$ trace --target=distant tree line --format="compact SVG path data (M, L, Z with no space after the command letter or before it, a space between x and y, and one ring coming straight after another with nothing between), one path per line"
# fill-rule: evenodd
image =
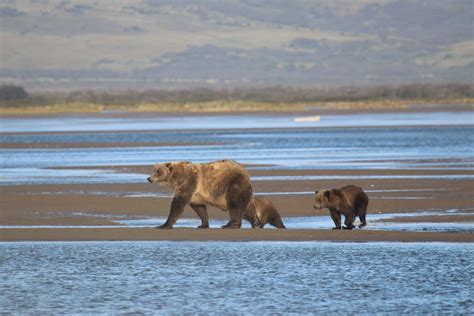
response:
M395 100L422 99L447 99L474 98L474 84L465 84L453 83L451 84L427 84L387 85L360 87L315 88L307 87L286 87L282 86L257 88L212 89L206 88L200 88L184 90L148 90L140 91L134 90L126 91L82 90L65 93L61 92L28 94L23 87L11 85L0 86L0 100L7 101L24 100L12 103L43 105L41 104L80 102L109 105L121 105L128 106L146 103L188 103L218 101L246 101L278 103L333 101L357 101L385 99Z
M29 96L28 95L24 88L20 86L12 85L3 85L1 86L0 87L0 100L18 100L25 99Z
M392 86L350 87L327 88L289 87L243 88L225 89L212 89L204 88L185 90L161 90L127 91L114 92L89 90L72 92L67 95L66 100L71 101L79 101L104 104L129 104L171 102L181 103L204 102L221 100L232 101L253 101L274 103L289 102L346 101L355 101L379 99L437 99L460 98L474 98L474 84L410 84L412 85Z

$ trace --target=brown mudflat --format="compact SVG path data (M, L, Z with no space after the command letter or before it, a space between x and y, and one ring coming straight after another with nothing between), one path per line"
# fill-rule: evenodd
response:
M259 241L326 241L359 242L429 242L437 241L452 242L474 242L474 234L470 233L411 232L377 231L367 231L359 230L347 231L296 229L279 230L275 229L235 229L231 230L219 229L174 228L167 230L160 230L152 228L71 228L64 229L58 228L42 229L4 229L0 230L1 241L124 241L128 240L133 241Z
M123 228L113 220L126 218L167 217L172 193L169 188L145 183L147 175L144 171L151 167L121 166L117 169L131 168L131 172L143 173L144 184L125 184L5 186L1 187L0 214L0 224L11 226L88 226L117 225L117 228L56 228L0 229L0 240L266 240L333 240L356 241L467 241L471 243L474 233L450 233L375 231L358 230L354 232L325 230L308 230L292 229L290 225L287 230L247 229L230 231L219 229L200 230L196 228L176 228L164 231L144 228ZM436 217L414 217L395 219L397 221L427 222L431 221L442 222L472 222L473 217L468 215L474 211L472 181L464 180L429 179L410 180L402 179L357 179L357 184L366 190L370 199L368 217L370 223L370 214L383 213L407 213L431 210L457 210L468 214L462 215L448 214ZM338 187L347 184L349 180L254 181L254 193L266 195L272 201L283 217L312 216L328 216L328 210L316 211L312 208L314 189ZM304 174L361 175L392 175L415 174L424 171L402 170L367 170L363 171L315 170L251 171L252 176L283 176ZM214 208L209 208L210 219L228 219L228 214ZM198 218L190 208L186 207L183 218ZM450 175L460 173L456 169L429 172ZM147 197L145 194L159 194L163 196Z
M358 230L354 231L332 231L330 226L325 230L292 229L289 225L287 230L236 230L180 228L164 231L146 228L126 228L119 225L115 220L157 217L166 217L169 212L172 191L165 187L147 184L146 179L152 171L152 166L115 166L87 167L87 169L109 169L113 172L143 174L143 183L129 184L23 185L0 186L0 226L117 226L117 228L14 228L0 229L0 241L27 240L296 240L393 241L463 241L472 242L473 233L458 233L379 231ZM423 214L415 217L403 217L385 220L389 222L447 222L472 223L474 210L474 184L471 180L446 178L442 176L472 175L471 162L456 161L456 169L451 167L454 160L445 160L445 167L440 159L435 163L442 168L434 170L250 170L251 177L300 176L338 176L340 179L310 180L279 180L273 179L253 181L254 193L265 196L270 199L283 217L320 216L329 216L328 210L316 211L312 208L314 191L354 184L363 188L370 198L367 219L370 224L370 214L401 213L413 213L429 211L451 212L437 216ZM169 146L196 145L196 143L43 143L32 144L3 143L0 148L74 148L118 146L122 147L143 146ZM410 108L395 110L365 110L370 113L383 112L438 111L444 109L451 111L472 111L472 105L459 106L454 108L437 105L432 107ZM228 214L214 208L209 208L209 218L225 220ZM198 218L187 206L181 218ZM393 178L393 176L418 176L437 176L421 179ZM139 113L126 113L119 116L147 116L153 114ZM315 110L304 114L319 114L327 112ZM86 167L70 166L63 169L77 168L82 170ZM452 213L463 212L463 216ZM354 176L361 177L354 180Z

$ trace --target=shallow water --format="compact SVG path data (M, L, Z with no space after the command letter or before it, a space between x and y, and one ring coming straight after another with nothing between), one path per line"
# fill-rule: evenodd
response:
M122 143L173 142L184 146L142 147L0 149L0 185L29 184L110 183L133 183L146 181L144 175L114 173L109 170L60 170L48 168L77 166L152 165L159 161L183 161L203 162L221 159L233 159L246 164L268 165L262 169L427 169L427 178L431 169L446 169L473 170L474 162L474 121L471 113L462 113L422 113L349 115L323 117L320 123L296 123L293 116L254 115L250 116L200 116L200 124L195 125L195 117L175 117L122 119L82 117L40 118L3 118L0 127L0 142L29 144L41 142L66 143ZM294 178L262 178L253 180L298 180ZM20 132L38 131L42 133L8 134L15 131ZM52 131L67 131L64 133L52 133Z
M383 220L399 217L435 216L446 214L445 212L417 212L419 213L397 214L370 214L367 218L367 225L362 229L368 230L403 231L422 231L445 232L474 232L474 222L465 222L419 223L379 222ZM302 217L287 217L283 218L283 222L288 229L330 229L335 226L332 220L329 216L304 216ZM155 227L161 225L166 221L166 217L155 217L157 218L129 219L118 220L117 223L124 224L130 227ZM200 219L188 218L180 218L174 227L189 227L194 228L201 224ZM218 228L227 223L227 220L210 220L210 228ZM251 228L251 226L247 221L243 221L242 228ZM360 223L357 217L355 224L357 227ZM270 225L266 225L266 228L274 228ZM463 215L466 213L454 213L458 215Z
M349 314L359 313L432 314L474 314L473 300L474 248L473 244L429 243L354 243L268 242L89 242L60 243L0 243L0 304L3 313L32 314L162 313L181 314L209 313L222 314L326 313Z
M198 120L193 116L182 115L178 116L117 118L85 116L65 116L58 119L54 117L18 118L3 118L0 127L0 132L39 132L92 131L120 131L125 130L132 131L155 130L190 130L207 128L218 129L285 128L310 127L355 127L394 126L459 125L468 125L473 123L474 116L472 112L433 112L429 113L383 113L336 115L322 115L319 122L296 122L295 118L308 116L303 114L299 115L226 115L212 116L200 115Z
M380 221L394 218L403 217L435 216L444 215L466 215L470 214L454 210L439 212L431 211L411 213L377 214L369 214L367 218L367 225L362 230L406 231L452 232L474 232L474 221L470 222L419 222L415 223L405 222L400 222ZM114 216L100 215L82 212L71 212L73 216L81 216L107 218L117 224L122 225L121 228L152 228L161 225L166 221L166 217L154 217L130 218L127 216ZM335 226L332 220L329 216L316 216L284 217L282 219L287 229L331 229ZM55 225L25 226L0 225L0 229L9 229L20 228L24 229L53 228L59 229L64 228L81 228L85 229L104 228L117 228L117 225L83 226L74 225L74 226ZM180 218L174 226L177 228L195 228L201 224L200 218ZM209 226L212 228L219 228L227 223L227 220L223 220L209 219ZM242 223L242 229L251 229L251 225L245 219ZM358 218L356 218L354 225L358 226L360 223ZM270 225L266 225L264 229L275 229Z

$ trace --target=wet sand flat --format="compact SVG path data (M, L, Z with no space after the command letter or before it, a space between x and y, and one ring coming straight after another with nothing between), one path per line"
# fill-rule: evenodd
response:
M133 135L131 142L122 142L122 136L113 134L140 133L146 134L147 130L94 131L85 129L81 124L65 134L60 131L18 131L13 123L10 131L5 130L2 135L14 136L0 146L6 152L60 152L64 154L64 163L61 159L38 169L46 172L36 177L47 177L57 172L79 176L76 184L60 178L70 184L43 184L42 180L26 185L12 182L0 186L0 226L32 226L36 228L0 228L0 240L251 240L333 240L356 241L472 241L472 232L431 232L359 230L352 232L333 232L330 225L327 230L296 229L289 226L287 230L245 230L230 231L215 229L177 228L167 231L142 228L121 227L120 221L153 218L167 218L173 191L163 186L147 184L146 179L152 170L153 164L137 164L129 163L81 166L83 157L77 156L73 163L68 160L69 149L75 152L88 148L87 154L108 153L117 147L124 147L116 154L123 155L137 147L218 146L225 144L238 145L233 138L209 138L212 142L203 142L199 139L188 140L193 132L181 130L172 137L155 133L144 142L138 141L142 135ZM350 184L361 186L370 197L368 218L370 224L372 214L420 214L416 216L383 219L379 221L405 223L448 222L471 223L474 210L472 156L461 153L465 147L457 147L454 154L437 151L439 158L426 158L418 153L423 147L413 149L415 158L406 159L393 154L393 161L379 154L365 157L364 162L370 169L357 169L358 152L351 152L344 162L349 168L295 169L272 165L273 161L246 165L251 175L255 195L270 198L284 218L316 216L330 217L327 210L317 211L312 208L314 191L340 187ZM96 172L132 176L122 183L87 182L87 176ZM227 220L228 214L212 207L208 209L210 219ZM28 137L32 135L50 135L30 142L16 142L14 137ZM182 219L198 219L193 211L188 206L182 215ZM411 125L398 126L386 127L397 132L392 137L399 137L398 132ZM292 127L291 122L285 127L272 127L264 130L281 131ZM110 135L96 142L92 141L96 133ZM241 130L250 131L263 131L252 124ZM120 114L126 118L140 117L147 114ZM357 126L347 126L343 131L360 131ZM268 155L271 151L261 150L256 155ZM323 114L314 110L303 115ZM439 215L423 214L428 211L437 211ZM366 128L364 133L374 136L372 130ZM326 142L327 154L334 154ZM325 159L340 159L344 156L325 157ZM457 130L446 136L461 132L465 134L465 130ZM85 228L71 228L75 226L96 226ZM461 111L472 111L471 105ZM102 161L94 155L91 161ZM213 153L203 150L198 155ZM172 158L181 153L170 152ZM14 175L16 164L8 176ZM263 122L271 125L268 116ZM319 157L319 152L315 151L310 154ZM425 139L426 134L419 134L420 139ZM58 226L49 229L41 226ZM289 114L277 113L275 117ZM57 158L46 155L44 159ZM281 159L293 159L291 155ZM372 110L363 113L378 113ZM433 139L435 146L439 140ZM330 132L333 126L325 129ZM173 131L171 124L168 132Z
M474 233L407 232L375 231L364 231L360 230L348 231L297 229L276 230L264 229L229 230L219 229L199 229L175 228L168 230L160 230L152 228L91 228L81 229L42 228L38 229L0 229L0 236L2 241L126 241L161 241L165 240L172 241L335 241L358 242L455 242L474 242Z
M115 220L157 217L166 217L169 213L172 191L166 186L143 184L97 184L4 186L0 187L2 198L0 202L1 213L0 218L1 225L16 226L28 225L35 226L58 225L62 226L103 225L119 225ZM472 181L466 180L436 180L424 179L408 181L404 179L371 179L352 182L366 189L370 199L368 221L371 214L398 213L408 213L433 210L452 210L465 212L473 212ZM328 210L317 211L312 208L314 190L319 189L339 187L348 184L348 180L338 179L337 180L269 181L253 181L254 193L271 199L283 217L316 216L328 216ZM382 173L388 175L395 174L418 173L423 171L391 170L326 170L322 171L314 170L251 170L252 175L269 175L330 174L344 176L349 174L370 175ZM214 208L208 208L210 219L226 220L229 214ZM196 214L187 206L181 218L197 218ZM455 215L458 222L470 222L473 217ZM456 170L441 170L441 174L458 174ZM436 218L439 221L451 221L453 216ZM151 166L131 167L141 171ZM400 221L417 221L412 218L405 218ZM143 173L144 180L148 175Z

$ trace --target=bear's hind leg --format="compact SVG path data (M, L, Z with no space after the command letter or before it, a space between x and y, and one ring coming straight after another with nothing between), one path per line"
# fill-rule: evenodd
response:
M350 212L349 214L345 215L345 224L346 226L342 229L350 230L354 228L355 227L353 223L355 219L355 216L354 212Z
M243 216L252 198L252 188L250 184L247 179L243 179L243 175L237 175L231 182L229 188L227 192L227 206L229 213L230 217L229 222L225 225L221 228L240 228L241 226Z
M222 228L228 229L239 228L241 227L241 224L243 216L243 212L239 210L231 210L233 209L229 210L230 215L230 219L228 223L227 224L222 226Z
M199 217L200 218L202 222L200 226L196 227L199 228L209 228L208 214L207 211L206 205L191 203L193 204L190 204L191 207Z

